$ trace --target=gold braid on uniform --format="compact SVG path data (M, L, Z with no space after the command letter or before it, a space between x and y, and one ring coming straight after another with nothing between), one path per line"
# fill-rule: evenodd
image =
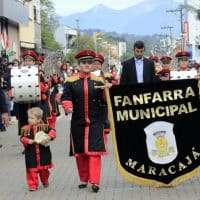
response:
M42 131L46 133L48 133L49 129L49 128L48 124L40 124L38 125L37 126L37 132Z
M102 77L97 76L93 74L91 74L91 80L92 80L103 83L104 85L104 81Z
M29 134L30 136L31 128L30 126L27 127L22 127L21 130L21 136L23 136L27 137Z
M79 75L76 75L66 78L65 83L68 82L74 82L80 79Z

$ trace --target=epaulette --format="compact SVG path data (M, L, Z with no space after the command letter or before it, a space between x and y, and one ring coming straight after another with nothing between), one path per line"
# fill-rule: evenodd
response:
M104 81L102 77L97 76L93 74L91 74L91 80L92 80L104 83Z
M70 77L69 77L64 81L67 82L74 82L80 79L79 75L75 75Z
M111 78L112 76L113 75L109 72L107 72L104 74L105 78Z
M37 125L37 132L42 131L48 133L49 129L49 125L47 124L41 124Z
M30 134L31 128L29 125L26 125L22 127L21 130L21 135L26 136Z

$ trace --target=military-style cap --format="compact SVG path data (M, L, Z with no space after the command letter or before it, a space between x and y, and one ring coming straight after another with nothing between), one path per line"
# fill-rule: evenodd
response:
M171 61L173 59L169 56L163 56L159 59L162 61Z
M23 59L28 58L32 58L33 60L37 60L38 57L36 52L32 50L26 50L28 51L24 51L22 55L22 57Z
M39 55L37 60L41 63L44 63L45 57L44 55Z
M102 54L97 54L95 58L95 61L99 61L102 65L104 62L104 58Z
M96 55L95 51L88 49L86 49L81 51L74 57L78 60L87 59L93 59L97 56Z
M170 64L170 63L172 59L170 56L162 56L160 59L160 61L164 64Z
M177 52L175 56L178 58L183 57L190 57L191 56L190 52L186 51L179 51L181 52Z
M157 56L151 55L149 58L149 60L151 60L155 62L159 62L159 57Z

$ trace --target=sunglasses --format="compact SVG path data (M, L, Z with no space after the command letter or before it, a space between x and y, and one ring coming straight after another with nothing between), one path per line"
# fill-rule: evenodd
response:
M92 60L83 60L78 63L81 65L89 64L90 65L94 63L94 61Z
M178 59L180 60L178 61L188 61L189 60L188 57L183 57Z

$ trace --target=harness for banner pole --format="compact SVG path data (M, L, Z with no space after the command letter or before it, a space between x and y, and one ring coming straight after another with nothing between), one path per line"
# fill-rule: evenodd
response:
M199 93L199 98L200 96L200 79L198 79L198 83Z
M101 86L104 90L105 94L106 102L107 102L108 112L108 119L112 127L111 117L112 116L111 105L110 100L109 87L106 86L106 85L108 82L105 77L104 71L102 70L100 71L101 77L102 77L104 82L104 86L103 87ZM112 128L110 129L113 130Z

